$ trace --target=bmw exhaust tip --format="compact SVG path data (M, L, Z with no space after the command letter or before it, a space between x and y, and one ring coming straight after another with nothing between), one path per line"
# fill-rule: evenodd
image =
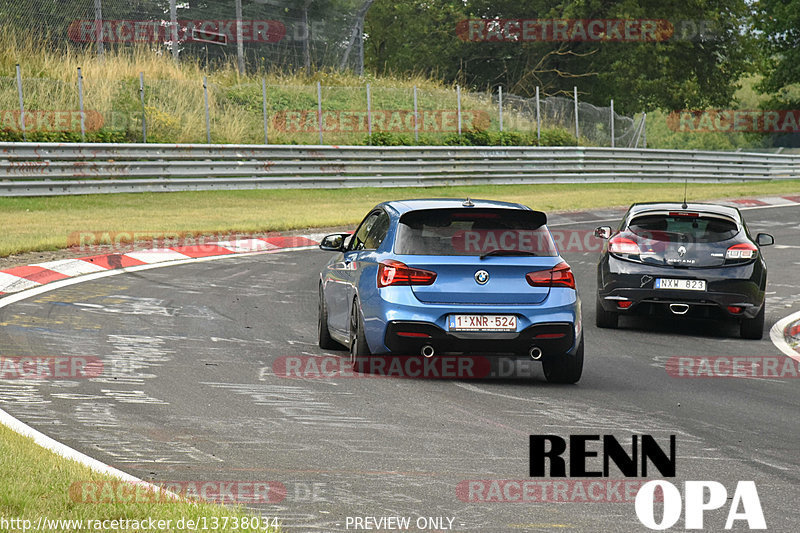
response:
M689 304L670 304L669 307L671 312L676 315L684 315L688 312L689 308Z
M539 360L541 359L543 354L542 350L538 347L534 346L530 348L529 353L530 357L534 360Z
M420 354L426 358L431 358L435 353L435 351L432 345L428 344L427 344L421 347Z

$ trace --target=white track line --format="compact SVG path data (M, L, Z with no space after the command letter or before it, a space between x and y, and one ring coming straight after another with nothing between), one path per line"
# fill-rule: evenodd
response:
M789 357L799 362L800 362L800 354L789 345L784 336L785 329L792 323L800 319L800 311L787 316L777 322L776 322L770 330L770 338L773 344L782 352Z
M36 444L55 453L60 456L77 462L99 473L109 475L124 481L142 485L153 491L172 495L177 499L183 499L177 495L106 464L53 439L17 419L0 408L0 422L19 434L33 439ZM190 263L209 261L248 256L313 249L317 246L304 246L306 247L286 248L274 250L183 259L175 261L163 262L135 266L87 274L77 277L60 280L6 296L0 299L0 309L13 303L30 298L49 291L79 283L121 274Z

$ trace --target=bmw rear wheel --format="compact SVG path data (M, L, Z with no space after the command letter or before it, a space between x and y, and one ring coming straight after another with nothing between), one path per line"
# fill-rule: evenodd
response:
M328 326L328 315L325 303L324 294L321 282L319 287L318 328L318 344L320 348L328 350L333 349L339 349L343 347L331 337Z
M560 356L552 357L547 357L542 360L543 370L547 381L551 383L570 384L576 383L580 378L582 374L584 355L584 341L582 335L574 355L567 353Z
M358 300L356 299L353 303L350 320L350 362L354 371L359 372L365 372L364 368L367 363L370 354L369 349L364 332L364 323L359 310Z

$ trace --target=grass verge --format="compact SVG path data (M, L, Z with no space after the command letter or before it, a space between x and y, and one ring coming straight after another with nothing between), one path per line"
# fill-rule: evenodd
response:
M124 232L162 236L166 233L183 232L197 235L229 232L245 234L319 227L350 226L357 224L368 210L377 203L390 199L433 197L472 197L519 202L546 212L575 210L628 205L634 202L647 201L679 200L683 198L684 186L680 184L615 183L611 184L561 184L411 188L366 188L360 189L220 191L98 195L27 198L0 198L0 225L4 230L4 238L0 243L0 257L26 252L65 249L70 238L81 232ZM731 184L689 184L688 199L693 201L793 193L800 193L800 180Z
M179 527L180 519L185 525L189 519L198 524L207 523L211 531L277 531L273 526L266 529L231 527L232 521L251 517L240 508L188 502L146 503L84 503L69 490L75 483L88 482L110 487L120 482L114 478L99 474L82 465L59 456L34 444L32 439L21 436L0 423L0 487L0 531L31 531L40 519L49 519L50 523L41 522L41 531L58 532L99 531L100 527L89 527L88 521L126 521L115 528L113 522L107 522L104 531L152 532L154 527L133 527L144 521L170 521L170 527L158 529L165 531L193 531L201 528ZM226 520L229 526L210 528L216 519L220 525Z
M0 110L19 109L15 72L17 63L21 68L28 140L38 142L77 142L81 140L77 70L81 67L87 142L142 142L142 115L146 117L147 143L206 143L204 75L206 77L211 143L264 143L263 108L266 104L271 144L318 144L317 83L321 84L321 108L324 114L324 143L341 145L360 144L538 144L530 114L518 112L513 105L505 109L505 133L499 133L498 108L487 93L462 90L460 105L465 135L457 135L457 94L454 86L420 76L379 77L332 71L319 71L311 75L266 70L240 76L234 63L222 63L209 72L196 60L185 58L177 65L168 54L158 55L146 47L110 48L99 60L92 48L51 50L32 36L0 33ZM545 122L540 143L544 145L573 145L576 141L570 132ZM21 141L24 135L13 112L0 115L0 141ZM370 83L373 139L368 138L366 83ZM419 141L414 139L413 115L415 86L419 116ZM139 93L140 73L143 73L144 93Z

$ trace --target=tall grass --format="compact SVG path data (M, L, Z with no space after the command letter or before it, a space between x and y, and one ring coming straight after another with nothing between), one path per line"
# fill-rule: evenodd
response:
M123 493L133 501L119 497L120 501L109 503L80 502L71 491L77 482L110 490L105 493L122 494L124 485L114 478L95 472L84 466L39 447L30 438L21 436L0 423L0 487L0 515L11 528L4 527L3 531L34 531L41 519L42 531L98 531L88 527L88 521L105 521L106 531L124 531L128 533L150 533L154 531L148 520L170 522L170 527L160 531L186 531L190 528L177 528L179 521L209 524L227 524L213 531L276 533L279 529L268 523L266 528L245 527L235 528L234 524L241 525L244 518L249 522L252 515L241 505L232 507L192 501L161 501L156 498L150 499L142 487L138 493L134 484ZM46 529L44 518L52 521L61 520L61 527L52 525ZM119 524L114 528L113 519ZM82 521L82 527L78 526L77 521ZM75 521L68 525L66 521Z
M262 79L266 83L270 142L282 144L309 144L318 142L318 133L313 127L295 132L280 120L282 111L306 111L313 118L317 110L317 81L322 87L322 111L367 111L366 85L370 83L372 110L412 112L413 108L413 88L417 87L419 111L448 111L454 117L457 104L455 87L419 75L400 77L357 76L348 72L318 71L309 76L301 72L281 72L264 69L241 76L233 63L215 64L213 71L206 71L198 60L184 59L177 63L168 55L144 46L107 49L103 57L98 58L93 48L78 49L66 46L61 50L43 49L38 41L31 37L18 38L10 34L0 34L0 109L17 110L18 104L14 73L16 64L21 64L27 113L32 116L45 111L78 110L77 68L82 68L85 108L97 121L88 120L87 141L136 142L142 141L142 116L146 118L147 142L206 142L206 130L203 79L207 78L211 142L221 143L262 143L264 139L262 100ZM461 107L464 112L477 112L481 123L472 129L498 129L497 107L487 94L462 91ZM28 140L49 141L80 141L79 122L74 121L68 131L45 127L28 128ZM325 144L365 144L368 132L362 128L333 127L325 131ZM464 139L454 139L452 120L449 129L442 127L420 132L419 144L460 144ZM498 138L499 143L532 143L532 125L529 119L516 120L512 111L506 114L506 124L518 123L524 134L513 138ZM21 140L21 130L6 120L0 126L0 140ZM413 128L405 127L402 133L392 132L391 143L410 144L414 135ZM559 132L543 137L557 144L574 142L568 135ZM144 75L144 106L140 98L139 74ZM373 131L381 131L381 126L376 122Z

